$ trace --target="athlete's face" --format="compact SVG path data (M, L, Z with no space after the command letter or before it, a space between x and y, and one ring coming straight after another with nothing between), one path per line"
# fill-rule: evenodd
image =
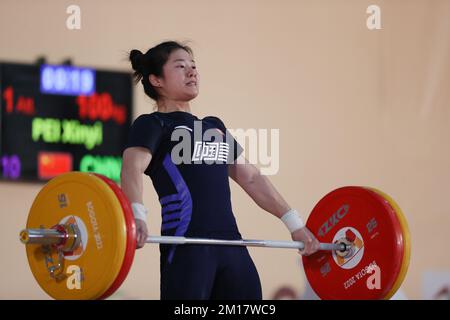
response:
M163 67L163 78L158 78L160 86L160 91L162 95L168 98L176 100L189 101L193 99L198 95L199 81L199 75L196 69L195 63L191 55L186 51L182 49L177 49L171 53L167 62Z

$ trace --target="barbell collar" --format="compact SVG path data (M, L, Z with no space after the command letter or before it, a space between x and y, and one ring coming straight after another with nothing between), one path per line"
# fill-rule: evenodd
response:
M20 233L20 237L19 235L20 241L24 244L30 244L51 245L58 245L62 243L66 238L66 234L63 233L55 229L34 229L28 228L30 229L23 229Z

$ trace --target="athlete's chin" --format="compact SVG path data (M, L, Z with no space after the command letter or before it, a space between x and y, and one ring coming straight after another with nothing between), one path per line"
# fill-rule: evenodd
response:
M198 95L199 94L198 90L192 90L188 92L185 92L183 95L183 100L187 100L187 101L195 99Z

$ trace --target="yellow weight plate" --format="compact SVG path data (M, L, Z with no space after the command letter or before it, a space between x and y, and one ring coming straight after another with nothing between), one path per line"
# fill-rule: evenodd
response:
M392 197L385 193L379 190L374 188L369 187L367 188L377 193L383 197L391 206L395 211L397 215L402 230L404 245L404 254L399 274L397 279L394 284L392 288L387 294L385 298L387 300L391 298L397 291L400 287L406 275L409 266L411 250L411 242L410 233L407 221L401 209Z
M27 245L26 250L29 263L32 273L43 290L52 297L56 299L95 299L100 297L114 282L122 266L126 248L126 225L121 205L113 191L104 181L92 174L77 172L71 172L56 177L48 182L36 197L30 210L26 228L50 228L56 224L75 223L80 230L82 242L78 250L72 253L65 254L62 260L61 276L57 279L50 276L46 262L50 257L54 261L47 264L50 266L58 263L58 255L54 248L51 255L45 254L42 245Z

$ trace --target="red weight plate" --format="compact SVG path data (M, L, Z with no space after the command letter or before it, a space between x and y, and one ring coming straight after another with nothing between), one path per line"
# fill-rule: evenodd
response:
M318 296L323 299L384 299L393 287L399 275L404 255L405 246L401 226L395 211L380 195L361 187L344 187L332 191L318 202L309 217L306 225L320 242L329 243L342 241L352 244L352 250L345 255L341 255L333 251L321 251L302 259L306 275L311 286Z
M117 277L113 283L99 299L105 299L115 292L121 285L127 276L133 262L135 252L136 248L136 227L134 217L132 211L131 206L127 198L123 192L115 182L104 176L99 174L94 174L108 184L111 189L113 190L119 201L123 210L126 223L127 233L127 241L125 255L123 263L121 268Z

